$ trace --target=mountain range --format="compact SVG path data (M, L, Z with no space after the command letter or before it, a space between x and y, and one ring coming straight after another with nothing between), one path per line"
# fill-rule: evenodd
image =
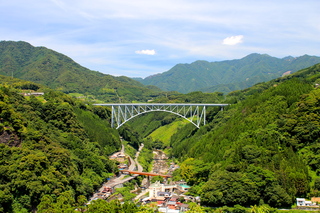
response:
M195 91L210 92L220 92L227 93L237 90L247 88L260 82L268 81L280 77L285 74L293 73L301 69L320 63L320 57L306 55L298 57L289 56L281 59L264 54L253 53L241 59L230 60L218 62L196 61L190 64L178 64L166 72L159 74L150 76L144 79L140 78L131 78L123 76L117 77L90 70L80 65L67 56L44 47L35 47L26 42L20 41L0 41L0 75L9 76L37 83L67 93L75 93L80 96L87 96L92 95L97 99L107 102L128 102L137 101L144 102L157 97L162 94L161 90L166 91L176 91L182 93L187 93Z
M116 102L121 101L134 101L132 100L144 101L148 100L150 95L157 94L159 89L152 87L147 87L140 83L124 76L117 77L90 70L80 65L68 57L62 54L44 47L35 47L26 42L20 41L16 42L12 41L0 41L0 75L8 76L30 81L47 86L65 93L76 93L93 95L101 100Z
M139 78L133 78L145 85L153 85L165 91L177 91L183 93L188 93L194 91L213 92L217 91L227 93L233 91L247 88L257 83L271 80L280 77L285 74L293 73L301 69L309 67L320 62L320 57L305 55L298 57L289 56L281 59L264 54L253 53L241 59L229 60L218 62L210 62L201 60L188 64L178 64L176 65L168 71L147 77L145 79Z

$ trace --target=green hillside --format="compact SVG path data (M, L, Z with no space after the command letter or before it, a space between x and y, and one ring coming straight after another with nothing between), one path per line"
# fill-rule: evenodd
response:
M39 203L45 199L50 199L52 205L57 205L57 211L65 211L58 208L59 204L66 207L65 200L69 200L70 207L74 209L77 202L82 203L108 177L118 171L116 165L108 159L108 155L120 149L120 141L118 132L110 127L108 113L104 108L87 105L60 92L48 91L42 97L28 96L23 96L18 93L21 91L9 86L0 85L0 187L0 212L29 212L34 211Z
M155 147L163 147L162 141L166 142L168 136L170 137L171 157L181 160L180 169L174 174L177 180L185 179L192 187L189 194L200 197L203 205L215 207L241 205L247 207L265 204L279 208L284 207L289 208L294 204L297 197L311 198L320 196L320 157L319 153L320 117L320 64L299 71L293 74L264 83L260 83L248 89L235 91L217 101L232 104L223 111L213 109L208 112L208 124L198 129L188 122L174 134L175 127L172 132L170 126L177 126L176 116L165 113L149 113L132 120L132 126ZM181 94L170 94L164 100L171 102L177 102L188 99ZM192 100L196 102L201 102L201 98L197 100L203 93L198 92ZM192 93L184 95L190 97Z
M320 116L320 89L318 85L320 81L320 66L319 64L284 77L265 83L261 83L242 91L236 91L228 95L227 102L232 104L223 111L219 111L209 124L199 129L195 128L191 125L184 128L171 137L172 155L182 161L181 168L176 174L177 179L185 179L192 187L190 194L200 195L202 203L209 206L233 206L237 204L248 207L252 205L267 204L274 207L290 207L295 201L295 197L305 197L320 196L320 157L319 152Z
M257 83L271 80L282 76L285 72L289 71L294 72L307 67L320 63L320 57L304 55L296 58L290 57L286 57L282 59L277 58L264 54L251 54L241 59L217 62L197 61L190 64L178 64L166 72L148 77L144 79L134 78L146 85L154 85L165 91L177 91L182 93L186 93L194 91L213 92L217 91L227 93L236 90L247 88Z
M170 139L172 135L176 133L188 123L190 121L188 121L184 119L179 119L169 124L167 124L158 128L149 135L154 141L160 141L166 146L170 146Z
M50 88L58 90L67 93L78 93L83 95L93 95L97 98L104 101L115 102L124 101L122 102L140 101L144 102L158 94L159 90L153 87L146 87L140 83L124 76L116 77L87 69L81 66L68 57L64 55L44 47L35 47L26 42L2 41L0 43L0 75L9 76L48 86Z

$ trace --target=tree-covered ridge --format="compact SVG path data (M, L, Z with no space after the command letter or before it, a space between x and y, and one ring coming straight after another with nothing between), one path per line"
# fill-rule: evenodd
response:
M320 196L318 184L320 180L319 154L320 112L320 90L317 85L319 81L320 65L316 65L292 75L266 83L262 83L243 91L238 91L229 95L228 100L232 101L228 109L217 113L211 123L198 130L192 127L183 129L170 140L174 156L184 160L177 177L186 179L192 186L191 193L201 195L202 203L212 206L232 206L236 204L247 206L266 203L274 207L292 206L296 197L303 197Z
M0 75L0 84L5 85L9 85L13 87L13 88L20 89L22 93L23 92L42 92L49 89L47 87L40 84L35 83L30 81L27 81L20 79L8 76Z
M197 61L190 64L178 64L166 72L148 77L144 79L135 79L146 85L154 85L165 91L177 91L182 93L186 93L194 91L213 92L217 91L227 93L236 90L247 88L257 83L271 80L282 76L285 72L289 71L294 72L313 65L320 63L320 57L304 55L296 58L288 57L281 59L264 54L251 54L241 59L224 61L219 62Z
M142 84L129 78L123 76L117 77L90 70L81 66L68 57L52 50L42 47L34 47L26 42L0 41L0 74L30 81L48 86L50 88L58 90L67 93L78 93L86 95L89 94L93 95L101 100L112 102L125 101L123 102L140 101L144 102L152 97L158 95L159 89L152 87L146 87Z
M117 172L117 167L108 158L109 154L120 149L120 140L117 131L111 128L107 120L110 113L104 108L87 105L60 92L50 91L45 93L44 97L40 99L33 96L27 98L19 94L14 88L7 86L0 86L0 93L0 186L0 212L29 212L36 209L44 195L54 203L59 203L71 198L75 201L72 205L76 205L76 201L86 200L84 196L88 196L112 173Z

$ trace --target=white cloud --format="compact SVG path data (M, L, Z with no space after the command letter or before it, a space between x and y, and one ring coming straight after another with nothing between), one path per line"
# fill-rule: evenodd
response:
M83 66L110 74L125 75L130 71L130 75L139 75L146 78L147 72L154 73L165 71L176 64L181 63L190 63L196 60L204 60L213 61L240 58L253 52L264 53L278 57L289 55L299 56L304 54L319 55L319 42L320 24L314 20L320 20L320 14L317 10L320 6L320 1L312 0L303 1L293 0L293 4L289 4L284 0L257 1L251 0L231 0L227 1L209 0L164 0L160 1L140 0L131 1L127 0L77 0L50 0L46 1L36 0L29 0L27 5L21 0L1 2L0 10L2 21L0 27L0 40L21 40L29 42L36 46L44 46L67 55ZM150 57L138 57L134 54L151 55ZM236 46L244 41L245 45ZM150 47L154 49L142 49Z
M156 53L156 51L154 50L138 50L134 52L137 54L151 55L155 55Z
M244 36L242 35L236 35L238 36L234 36L228 37L223 40L223 44L228 45L235 45L243 42L243 40Z

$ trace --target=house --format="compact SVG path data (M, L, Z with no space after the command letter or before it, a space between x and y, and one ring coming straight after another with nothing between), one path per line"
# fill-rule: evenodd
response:
M314 201L308 201L304 199L306 198L296 198L298 208L300 206L316 206L316 202L315 204Z
M151 197L154 198L161 196L166 197L171 197L171 193L173 192L176 187L176 185L168 185L162 184L158 181L150 185L148 189L150 198ZM160 191L160 195L159 193Z
M186 184L181 184L177 185L177 188L182 192L187 192L190 188L190 186Z
M305 206L312 206L313 205L312 201L305 201Z
M42 92L31 92L29 93L21 93L25 96L32 96L30 95L38 96L42 96L45 94Z
M171 197L171 192L166 192L158 191L157 193L157 197Z
M297 204L297 206L305 206L305 198L296 198Z

